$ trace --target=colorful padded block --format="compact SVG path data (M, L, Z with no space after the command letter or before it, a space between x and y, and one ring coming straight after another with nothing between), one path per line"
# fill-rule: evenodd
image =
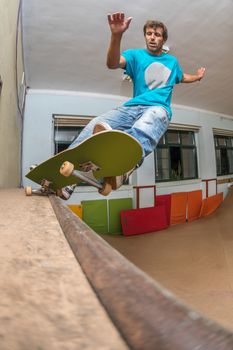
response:
M186 217L187 197L187 192L180 192L176 193L172 193L171 196L171 222L170 220L171 225L174 225L187 222L186 221Z
M213 196L206 198L202 201L202 204L199 217L203 217L211 214L220 206L223 200L223 194L222 192Z
M168 195L158 195L156 196L156 200L155 204L156 206L159 205L164 204L166 212L167 221L168 227L170 224L171 208L171 194L166 194Z
M121 220L120 216L121 210L127 210L132 209L133 206L132 202L132 198L122 198L118 199L112 199L108 200L109 223L109 233L112 234L120 234L122 233Z
M73 205L68 205L68 206L71 210L73 213L74 213L82 219L82 205L78 205L72 204Z
M202 205L202 190L198 190L194 191L188 192L187 203L187 214L188 222L190 222L199 218L200 212Z
M141 234L158 231L164 229L168 227L167 220L167 215L165 205L161 204L154 207L136 209L121 211L121 220L123 235L127 236Z
M86 201L82 201L81 203L83 208L83 221L95 231L95 232L100 233L108 233L108 217L107 204L107 200L90 200Z

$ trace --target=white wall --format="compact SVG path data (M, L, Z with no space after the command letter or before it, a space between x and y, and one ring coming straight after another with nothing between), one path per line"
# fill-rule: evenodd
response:
M26 99L24 123L23 158L23 186L31 185L36 187L31 181L25 178L25 175L28 171L30 165L39 163L50 157L53 153L53 129L52 118L53 114L97 116L121 104L125 101L124 97L106 95L65 92L29 90ZM201 189L205 190L205 186L200 179L216 178L216 173L215 152L213 138L213 128L228 130L233 130L233 118L218 115L199 110L190 109L180 106L173 106L173 116L172 123L198 127L199 131L197 135L199 175L199 179L197 180L156 184L158 194L165 194L175 192ZM135 185L142 186L155 184L153 154L145 159L143 166L132 176L131 182ZM84 199L93 199L102 198L94 189L88 188L78 188L76 193L68 203L79 203ZM131 197L134 191L131 186L125 186L120 190L112 193L108 198ZM141 206L148 206L153 205L153 189L149 190L145 190L141 192ZM215 187L211 183L209 195L215 194ZM227 186L222 184L220 189L226 193Z

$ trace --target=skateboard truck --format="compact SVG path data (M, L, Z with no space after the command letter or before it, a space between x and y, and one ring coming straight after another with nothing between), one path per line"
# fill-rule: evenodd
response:
M93 174L93 171L97 171L100 170L100 167L91 162L87 162L79 165L82 170L82 171L74 169L74 165L71 163L67 161L65 161L60 168L60 172L63 176L68 177L72 175L85 182L86 182L92 186L96 187L98 189L99 193L105 196L109 194L111 192L112 188L111 184L107 182L101 183L97 181Z
M94 162L89 161L81 164L79 164L79 166L83 172L95 171L99 171L100 169L100 167L93 163Z
M111 184L106 181L102 184L96 180L93 174L93 171L97 171L101 168L90 161L85 163L80 164L79 166L83 171L78 170L74 170L74 165L67 161L62 164L60 169L60 173L68 178L71 174L72 175L97 188L100 194L106 196L111 192L112 188ZM30 196L34 194L37 195L43 195L45 196L53 194L57 194L57 191L52 190L51 187L52 182L45 179L41 181L41 187L38 189L33 189L29 186L25 187L25 192L26 196ZM36 165L31 167L31 170L36 167Z
M25 187L25 192L26 196L30 196L34 194L39 195L46 195L44 196L51 194L55 194L55 191L50 188L51 184L51 182L45 179L41 181L41 187L38 189L33 189L29 186Z

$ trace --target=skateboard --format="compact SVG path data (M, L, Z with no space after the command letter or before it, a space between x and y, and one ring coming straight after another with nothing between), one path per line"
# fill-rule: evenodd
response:
M38 165L32 166L30 171L25 176L40 186L40 188L33 189L29 186L25 188L26 195L29 196L33 194L42 195L58 194L60 189L66 186L76 184L77 186L82 183L86 183L97 188L100 194L104 195L108 195L114 188L112 180L117 176L122 175L134 168L141 159L142 155L142 148L139 142L133 137L123 132L115 130L103 131L93 135L85 140L75 147L63 151L59 153Z

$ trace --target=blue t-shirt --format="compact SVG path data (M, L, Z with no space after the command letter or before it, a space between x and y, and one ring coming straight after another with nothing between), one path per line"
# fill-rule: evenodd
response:
M125 73L131 77L133 81L133 98L126 102L123 106L138 105L157 105L161 106L167 110L171 118L172 113L170 105L171 103L172 92L174 84L181 82L183 73L177 59L173 56L169 54L163 53L159 55L152 55L145 49L131 49L123 52L122 55L126 60Z

